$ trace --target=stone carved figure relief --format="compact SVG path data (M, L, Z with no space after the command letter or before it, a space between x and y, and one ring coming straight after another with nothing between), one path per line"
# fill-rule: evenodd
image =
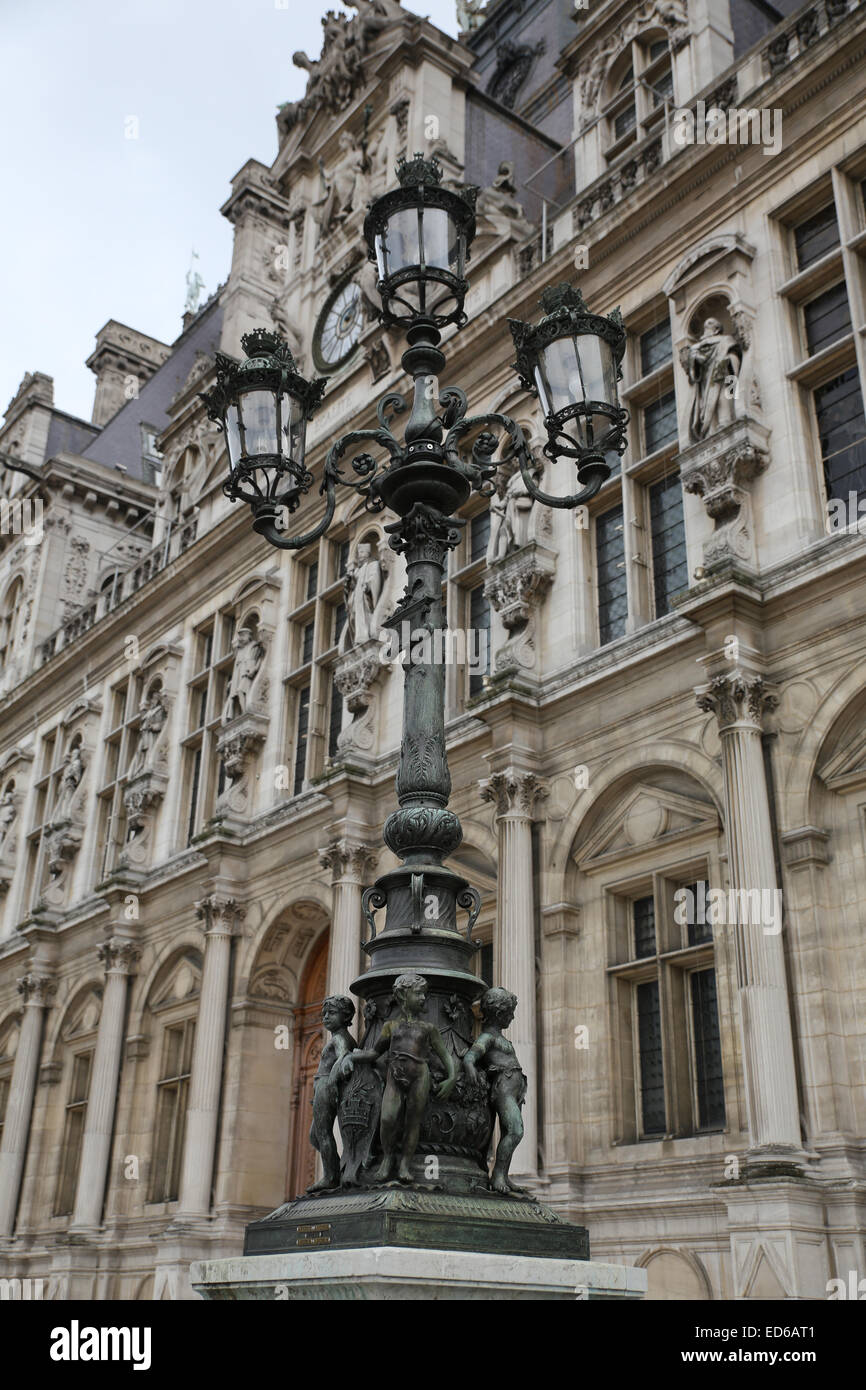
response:
M528 492L519 469L515 469L509 476L501 469L496 479L497 491L490 503L490 534L486 556L488 564L500 559L527 544L533 537L533 522L535 509L538 505ZM535 459L534 480L539 482L543 469Z
M157 680L150 686L140 710L139 736L135 754L129 768L128 776L132 777L152 769L159 736L166 723L168 716L168 706L161 682Z
M139 712L138 742L128 770L123 796L127 822L126 842L118 860L118 867L142 866L148 858L151 835L156 813L167 788L167 728L170 706L161 677L156 677L147 686Z
M339 640L340 655L335 671L335 682L353 719L339 734L337 749L341 756L369 752L373 747L375 710L373 688L383 670L382 645L382 624L389 601L393 554L385 544L367 536L359 542L348 565L344 585L346 622Z
M476 210L478 217L487 221L495 234L512 236L516 239L523 239L534 231L533 224L527 219L522 205L518 198L515 177L514 161L503 161L498 168L497 174L490 186L482 189L478 196Z
M743 344L738 338L725 332L719 319L707 316L704 320L700 337L682 350L681 361L688 378L691 390L691 397L688 427L690 441L697 442L731 423L735 417L735 398L743 357Z
M235 657L222 714L220 734L217 743L217 751L222 760L226 781L215 807L214 816L221 819L231 812L241 815L248 809L251 760L265 740L269 721L266 713L269 688L265 664L266 647L257 612L246 614L237 631L232 645Z
M309 74L305 94L300 100L280 104L277 120L278 129L283 139L303 120L321 111L336 115L347 108L365 82L364 60L370 47L392 26L412 18L396 0L347 0L348 6L358 12L351 17L330 11L322 18L323 44L320 59L313 61L303 50L293 53L293 64Z
M349 130L344 130L339 137L338 148L339 154L329 177L321 164L320 167L325 188L324 196L314 205L313 214L318 224L321 236L325 237L342 224L353 210L362 206L361 200L356 196L363 178L364 154L360 144Z
M44 900L54 907L63 901L70 876L69 869L79 850L83 836L86 790L83 786L88 765L83 736L80 730L72 736L55 782L55 802L45 837L45 859L49 877L43 891Z
M497 492L490 504L490 534L486 556L489 569L484 585L485 595L499 616L509 636L494 654L493 675L497 677L535 673L538 665L537 611L552 582L556 555L543 543L549 539L551 527L549 509L539 504L528 494L520 469L509 472L501 468L497 480ZM533 477L540 485L543 475L543 464L533 455Z
M18 819L20 807L20 795L16 790L15 778L10 778L6 783L0 796L0 893L8 892L15 866L18 836Z
M235 657L221 720L223 728L233 720L245 714L247 710L251 688L263 662L265 651L263 644L258 640L254 626L242 626L236 634L232 644Z

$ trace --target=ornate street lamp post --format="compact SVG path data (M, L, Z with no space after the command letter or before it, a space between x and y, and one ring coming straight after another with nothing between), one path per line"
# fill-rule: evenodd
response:
M398 807L384 823L384 841L402 863L363 892L369 965L350 988L362 999L366 1033L356 1052L339 1009L328 1014L337 1065L333 1087L317 1091L318 1124L328 1130L338 1118L344 1145L340 1169L326 1134L316 1142L330 1155L320 1189L248 1228L247 1253L299 1248L299 1229L325 1223L328 1244L394 1243L586 1256L586 1236L511 1187L506 1176L525 1084L510 1044L501 1037L517 1002L502 989L485 995L487 1054L473 1043L472 1005L484 988L473 969L472 929L481 904L477 891L443 862L463 838L459 819L448 807L451 785L445 746L444 667L437 635L443 629L442 586L449 549L457 544L463 522L454 515L474 490L489 498L499 464L516 461L531 497L554 507L576 507L596 494L624 446L626 413L618 406L616 384L626 339L620 316L590 315L578 291L565 284L543 293L545 316L537 327L511 321L522 384L540 397L548 431L547 456L575 460L580 490L565 497L539 491L521 428L505 414L468 415L466 395L458 388L438 389L445 358L439 346L442 327L465 323L466 266L475 229L475 188L446 189L437 161L417 156L398 165L399 186L371 204L363 228L370 256L377 263L383 322L406 332L403 368L414 380L414 397L401 442L390 427L408 407L402 396L391 393L378 403L378 428L352 431L335 442L327 455L319 491L326 498L323 517L307 533L290 535L287 522L314 481L304 462L304 430L322 396L324 382L307 383L298 375L287 346L261 329L244 337L245 362L217 356L217 385L202 398L227 438L230 462L226 493L251 505L254 529L280 548L300 549L324 534L333 517L337 485L358 491L370 512L388 509L397 519L386 526L392 549L405 556L408 587L386 625L400 632L407 621L422 660L406 659L402 740L396 779ZM497 1113L503 1139L490 1185L486 1155ZM394 1234L410 1206L415 1236ZM384 921L378 933L374 913L384 908ZM469 913L465 929L458 922L458 909Z

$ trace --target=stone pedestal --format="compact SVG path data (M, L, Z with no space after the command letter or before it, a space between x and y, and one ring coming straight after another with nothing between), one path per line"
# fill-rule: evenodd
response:
M193 1264L190 1271L191 1286L206 1300L255 1300L302 1301L339 1300L379 1301L384 1300L533 1300L642 1299L646 1294L647 1274L643 1269L583 1261L429 1249L403 1249L387 1245L347 1251L317 1250L302 1253L209 1260Z

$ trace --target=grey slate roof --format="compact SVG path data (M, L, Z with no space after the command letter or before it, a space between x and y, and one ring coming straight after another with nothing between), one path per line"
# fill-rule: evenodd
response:
M83 454L99 433L99 427L60 411L53 410L47 437L45 458L50 459L63 452Z
M80 451L83 457L123 470L127 476L146 481L152 481L142 457L142 425L160 432L169 424L168 406L188 376L199 351L213 356L219 347L223 313L218 290L174 343L170 355L140 391L138 398L128 401L106 425L89 446Z

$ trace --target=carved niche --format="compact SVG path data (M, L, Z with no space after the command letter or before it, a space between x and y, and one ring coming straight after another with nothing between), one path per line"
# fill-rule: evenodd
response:
M270 575L259 575L243 585L233 603L236 620L233 644L234 662L229 676L217 745L224 772L224 786L217 799L213 819L224 823L246 816L250 810L254 763L266 739L270 721L270 682L268 657L275 629L279 583Z
M499 615L508 634L507 640L494 654L493 679L517 676L535 678L539 671L538 633L538 611L551 585L555 571L557 553L549 544L551 532L550 509L536 502L527 491L519 469L499 469L496 480L497 491L490 504L491 526L487 554L488 573L484 585L485 596ZM540 485L544 467L535 459L534 479Z
M344 599L347 616L339 641L339 655L334 672L335 683L352 718L338 735L337 758L354 760L372 751L375 734L375 687L387 665L383 652L382 624L391 606L391 583L393 571L393 552L376 533L367 532L359 540L348 565L344 585Z
M8 892L15 869L20 837L20 815L29 780L33 754L31 750L17 746L6 753L0 761L0 896Z
M169 754L171 738L171 715L177 695L182 650L173 644L161 644L147 652L137 674L141 683L142 696L135 725L137 732L136 746L128 768L123 797L127 821L127 838L118 860L118 869L142 868L150 861L156 817L168 786Z
M82 842L86 819L86 808L92 774L92 766L97 744L101 706L90 698L84 697L71 706L61 724L62 761L52 777L50 819L45 830L44 847L48 877L43 887L41 897L47 907L59 907L66 902L71 881L73 866Z

